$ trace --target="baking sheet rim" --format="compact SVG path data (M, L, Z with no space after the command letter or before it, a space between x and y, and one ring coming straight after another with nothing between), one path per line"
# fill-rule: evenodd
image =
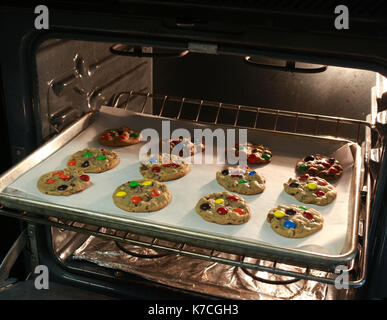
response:
M205 241L212 239L218 240L235 245L236 242L243 246L243 244L250 244L249 249L254 248L262 251L275 251L274 254L282 253L286 260L291 259L286 253L290 253L298 258L307 258L309 263L313 263L312 259L316 259L320 261L318 264L325 262L330 265L346 262L354 258L357 252L357 234L359 210L359 188L361 164L359 159L360 153L360 146L352 141L341 138L318 136L290 132L272 131L266 129L254 128L246 128L276 134L292 135L316 139L329 140L346 143L355 148L354 165L352 176L352 183L357 191L353 198L352 203L353 207L352 222L346 235L346 239L350 233L350 238L348 249L343 253L335 255L323 253L315 253L304 250L284 247L261 242L254 242L247 240L240 240L233 238L174 227L160 223L158 225L148 222L136 220L128 217L124 219L119 217L107 216L105 213L60 205L56 205L62 212L64 208L69 216L60 215L54 215L44 211L37 211L40 209L46 209L55 204L42 201L29 199L4 193L5 189L28 170L18 170L23 164L28 163L33 160L35 155L40 153L42 149L49 144L53 145L65 135L74 130L79 130L75 134L71 134L69 138L56 148L49 151L44 157L40 157L40 161L33 164L32 168L42 162L69 142L81 133L95 120L95 116L99 112L94 112L86 115L59 135L51 139L21 162L4 173L0 178L0 187L2 187L0 194L0 202L12 209L26 210L27 209L34 213L42 214L46 216L54 216L71 220L71 213L78 211L82 212L82 218L86 214L87 218L94 222L99 221L98 225L106 227L106 219L116 220L113 224L119 221L120 223L136 225L138 231L139 225L146 226L146 230L155 229L159 226L161 230L154 230L165 232L165 228L169 229L168 233L178 237L185 233L197 239L198 234L202 235L201 241L203 241L202 246L205 246ZM192 123L192 121L188 121L173 119L135 112L133 114L154 118L161 120L180 121ZM235 127L231 125L221 124L211 124L220 127ZM229 253L241 254L241 251L230 250ZM7 187L1 181L7 177ZM175 238L172 239L168 237L167 239L173 241L182 242ZM96 219L95 215L101 215L100 220ZM163 238L160 234L155 235L156 237ZM256 257L262 256L257 252ZM83 222L81 218L76 221ZM31 208L31 204L36 204L32 207Z

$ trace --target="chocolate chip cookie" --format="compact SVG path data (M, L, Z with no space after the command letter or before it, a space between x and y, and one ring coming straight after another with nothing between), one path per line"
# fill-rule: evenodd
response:
M112 129L107 129L99 135L98 140L101 145L115 147L127 146L139 143L141 138L141 136L139 132L125 126L120 127Z
M343 167L339 161L335 158L322 155L318 154L313 154L307 156L303 159L297 162L296 166L296 170L304 175L306 173L313 176L318 176L325 179L330 180L335 180L339 178L343 173Z
M139 169L140 173L144 176L144 178L152 179L163 182L177 179L182 177L186 175L190 170L189 164L184 161L184 159L178 156L166 154L160 154L158 155L152 155L140 161L141 165Z
M224 225L225 224L230 224L237 225L245 223L249 220L251 215L250 210L245 201L242 197L236 195L228 192L218 192L210 194L204 196L200 199L195 207L196 212L205 220L211 222Z
M98 173L106 171L111 169L115 167L120 161L119 156L114 151L101 148L86 148L72 155L66 165L70 168L77 168L87 173Z
M324 220L323 216L315 209L291 204L292 205L280 205L277 207L270 210L267 216L267 222L270 223L272 229L279 235L290 238L302 238L313 234L322 229Z
M248 142L244 144L239 143L235 144L235 155L238 156L242 154L246 155L247 159L248 162L253 164L258 163L267 163L271 162L272 158L272 152L266 147L260 144L255 144Z
M166 185L154 180L148 179L140 179L129 181L119 186L113 193L113 201L116 206L126 211L133 212L151 212L160 210L165 207L170 203L172 196Z
M45 194L59 196L67 196L72 194L77 193L89 187L90 183L90 177L82 171L77 169L72 169L66 168L64 169L50 172L45 174L40 177L37 183L37 187L39 191Z
M337 191L335 187L327 182L326 180L319 177L314 177L307 174L303 174L297 178L290 178L284 185L284 189L288 194L292 195L299 201L305 203L309 203L318 205L322 206L326 205L330 203L335 199L337 195Z
M262 193L265 188L265 178L261 175L255 170L253 170L248 167L229 167L217 171L216 176L217 182L226 189L232 192L236 192L240 194L244 194L249 195Z

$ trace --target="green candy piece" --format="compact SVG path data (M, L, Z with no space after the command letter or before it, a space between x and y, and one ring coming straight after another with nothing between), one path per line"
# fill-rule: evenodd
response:
M263 155L262 153L262 158L266 160L270 160L271 156L269 154L265 153Z
M301 165L297 168L302 171L306 171L308 168L308 166L303 164L304 165Z
M81 156L84 157L88 157L92 156L92 153L90 152L86 152L86 153Z
M242 179L238 181L239 184L246 183L247 183L247 180Z
M303 206L299 206L298 208L299 208L306 211L307 210L309 210L307 208Z
M106 156L104 155L99 155L95 158L98 160L105 160L106 158Z
M140 183L136 181L131 181L129 184L130 187L133 188L134 188L140 185Z
M134 132L130 134L130 137L137 137L140 135L138 134L140 133Z

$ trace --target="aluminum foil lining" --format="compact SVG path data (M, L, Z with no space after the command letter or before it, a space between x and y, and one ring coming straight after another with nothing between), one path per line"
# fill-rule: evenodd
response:
M328 285L314 281L300 280L293 282L294 278L276 275L261 271L247 270L237 267L175 254L123 243L119 243L96 237L90 236L73 254L73 258L77 260L83 260L94 263L100 266L135 274L149 280L162 284L199 293L221 298L255 300L271 300L275 299L290 300L322 300L328 298ZM303 268L278 264L277 266L283 269L289 268L292 272ZM312 270L316 276L325 276L326 272ZM221 255L225 258L231 258L230 254L215 252L214 255ZM205 249L191 247L190 251L200 252ZM245 261L250 263L254 262L254 258L246 258ZM258 262L270 266L273 262ZM273 284L269 282L279 282L282 284ZM106 229L107 233L112 232Z

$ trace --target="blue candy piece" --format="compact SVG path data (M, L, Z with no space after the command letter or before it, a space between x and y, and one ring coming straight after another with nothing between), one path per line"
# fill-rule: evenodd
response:
M249 176L251 176L257 173L255 172L257 171L251 171L250 173L249 171Z
M293 228L293 230L296 226L295 222L294 222L290 220L286 220L283 224L284 227L287 228Z
M148 159L149 162L153 164L158 163L158 159L157 159L153 157L152 157Z
M176 150L179 150L184 148L184 143L182 142L179 143L175 145L177 146L174 146L178 149Z

